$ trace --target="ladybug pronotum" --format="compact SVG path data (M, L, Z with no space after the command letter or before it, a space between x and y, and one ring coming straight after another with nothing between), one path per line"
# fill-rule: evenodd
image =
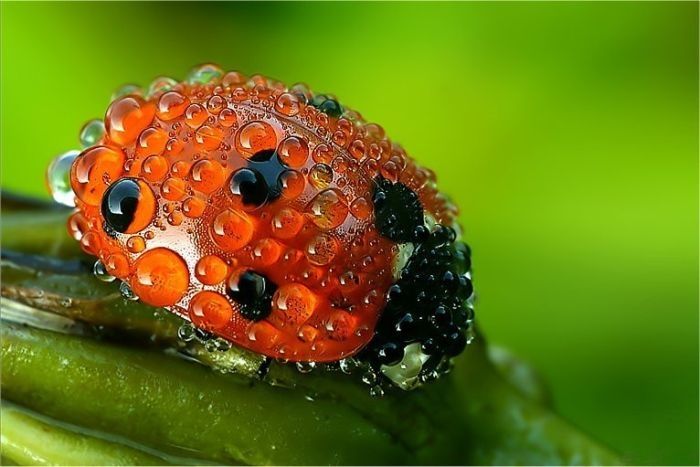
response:
M402 147L387 138L381 126L368 122L330 95L313 93L302 83L290 87L260 75L247 78L237 72L225 73L212 64L196 68L184 82L159 77L144 94L133 86L114 98L103 121L90 121L81 132L82 152L73 151L56 159L49 169L49 184L56 199L76 206L68 222L69 231L85 252L99 258L96 268L104 277L121 279L124 293L154 307L162 307L190 322L200 336L214 336L266 356L303 365L349 361L370 371L370 384L389 380L406 390L439 375L466 346L473 319L469 248L460 241L456 224L457 209L437 190L434 173L411 160ZM54 180L69 169L72 193L62 192Z

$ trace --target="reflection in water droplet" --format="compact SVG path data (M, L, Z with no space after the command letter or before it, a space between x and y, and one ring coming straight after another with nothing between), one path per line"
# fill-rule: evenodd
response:
M121 295L126 299L132 301L137 301L139 298L132 290L129 285L125 282L122 282L119 287Z
M250 157L263 150L270 149L275 149L277 145L277 140L275 132L271 125L262 121L251 121L243 126L239 131L236 136L235 142L236 148L244 157Z
M275 103L275 109L280 113L287 116L293 116L299 113L300 107L299 98L293 94L289 93L282 93L277 99Z
M336 256L339 252L341 247L338 241L333 237L324 233L321 233L315 237L307 244L305 252L307 258L310 263L314 265L324 266L330 263Z
M81 130L79 138L81 144L83 148L86 148L93 145L97 144L104 135L105 131L104 121L98 119L94 119L89 121L85 124Z
M307 159L309 154L309 150L308 143L302 138L295 136L289 136L281 142L278 149L278 153L280 160L288 166L297 168L303 166Z
M70 178L71 167L79 152L74 150L65 153L55 158L48 167L46 177L48 186L52 196L55 201L61 204L71 207L75 207L75 195L71 187Z
M349 210L344 196L340 191L333 189L326 189L320 193L309 203L308 212L313 215L312 220L320 229L329 230L335 228L342 224L347 216Z
M333 172L331 167L327 165L322 163L318 163L313 166L309 174L309 180L313 186L320 189L327 188L333 179Z
M370 395L373 397L381 397L384 395L384 391L382 387L379 385L375 385L371 387L370 391Z

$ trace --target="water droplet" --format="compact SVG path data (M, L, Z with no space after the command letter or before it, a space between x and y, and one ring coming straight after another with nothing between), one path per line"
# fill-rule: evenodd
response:
M297 362L296 365L298 372L306 374L312 372L316 366L316 362Z
M122 282L119 287L121 295L126 299L131 301L135 301L139 299L139 297L135 294L131 288L126 282Z
M294 116L298 114L300 107L300 103L298 97L291 93L282 93L277 99L275 103L275 109L283 115L288 116Z
M122 278L127 277L129 270L129 262L125 255L118 253L113 253L108 256L105 261L104 266L107 273L115 277Z
M333 179L333 172L331 167L326 164L320 163L314 165L311 169L309 173L309 179L312 185L318 189L322 189L327 188Z
M162 129L154 127L149 127L142 131L139 135L136 147L136 156L144 156L157 155L163 153L166 147L168 140L168 134Z
M142 166L142 174L145 179L152 182L158 182L162 180L168 172L169 166L167 159L161 156L153 155L146 158Z
M358 219L366 219L370 216L372 211L372 207L365 197L358 197L351 203L350 210L354 217Z
M186 294L189 284L189 271L185 262L179 254L172 250L165 248L158 248L145 251L136 261L133 266L133 275L130 280L134 292L146 304L162 307L174 305Z
M195 328L191 324L187 323L181 326L178 330L178 338L185 342L189 342L195 340Z
M465 332L467 345L471 344L475 339L476 338L476 334L473 326L470 326Z
M237 120L237 116L234 110L229 108L225 108L220 112L218 119L222 126L228 128L234 125Z
M211 226L211 236L215 243L225 251L229 252L238 250L248 244L252 238L255 230L252 219L248 215L243 212L231 209L226 209L216 216Z
M150 98L159 93L168 91L178 84L178 82L172 78L168 77L161 76L152 81L149 86L146 93L146 98Z
M63 205L71 207L75 207L75 194L72 189L70 176L73 163L80 153L74 150L65 153L55 158L50 164L47 170L46 177L48 186L52 196L55 201Z
M62 299L60 303L62 307L67 308L71 307L73 303L73 300L69 297L65 297L67 298Z
M298 168L304 165L309 155L309 150L308 143L303 138L295 136L289 136L280 143L278 150L278 155L283 163L290 167Z
M93 267L93 273L96 278L103 282L113 282L115 279L115 277L109 274L104 264L100 261L96 261Z
M80 132L79 140L83 148L95 145L101 140L105 133L105 129L104 122L99 119L94 119L87 122L83 127Z
M195 129L202 125L206 121L208 114L202 105L194 103L188 106L185 112L185 123L190 127Z
M270 124L262 121L253 121L244 125L238 132L235 139L235 145L237 150L245 157L250 157L263 150L268 149L275 149L277 145L276 133Z
M232 345L230 342L223 338L217 338L212 341L214 342L216 346L216 350L223 352L227 351L231 349Z
M115 90L111 97L111 101L115 100L128 95L142 95L142 89L140 86L133 84L126 84Z
M159 99L157 109L157 114L160 119L167 121L169 121L181 116L188 107L190 103L189 99L180 93L175 91L170 91L162 95Z
M362 375L362 381L366 384L370 385L374 385L375 384L377 380L377 376L375 372L371 370L368 371Z
M206 255L199 259L195 267L195 276L202 284L209 285L214 285L222 282L228 274L228 266L221 258L215 255Z
M127 241L127 248L129 252L134 253L139 253L145 249L145 242L142 236L131 236Z
M307 211L313 216L312 220L320 229L329 230L335 228L342 224L345 220L349 211L344 195L339 191L335 189L326 189L318 194L309 204Z
M111 140L120 145L127 145L136 139L142 131L150 125L155 115L155 103L144 101L141 97L130 95L114 101L109 107L105 119L105 126Z
M384 391L382 387L379 385L375 385L370 388L370 395L373 397L381 397L384 395Z
M203 125L196 131L195 138L197 143L201 144L203 148L209 151L215 150L221 146L223 142L223 132L218 128L207 125Z
M272 234L276 237L282 239L289 239L296 236L304 225L304 217L298 212L291 208L284 208L276 213L272 221Z
M270 322L279 328L287 326L292 326L296 328L305 323L314 313L317 306L317 297L313 292L302 284L294 283L289 283L281 286L275 293L272 299L272 311L268 318Z
M305 186L305 177L295 170L287 170L279 175L278 184L282 190L281 196L287 200L291 200L296 198L303 193Z
M339 362L339 366L342 372L346 374L352 374L358 367L357 361L350 357L349 358L341 359Z
M313 160L318 163L330 164L333 159L333 152L327 145L322 143L317 145L314 149L312 155Z
M207 102L207 109L210 113L214 115L218 115L222 111L226 105L226 100L222 96L218 95L213 95Z
M325 233L321 233L312 239L307 245L305 251L305 255L311 264L320 266L324 266L330 263L340 251L341 247L337 239Z
M216 161L207 159L203 159L195 163L191 169L191 184L193 188L201 192L208 194L220 188L223 184L225 180L225 175L224 170L220 163Z
M211 64L205 64L192 69L188 75L186 81L191 84L207 84L219 79L223 76L223 71L215 65Z

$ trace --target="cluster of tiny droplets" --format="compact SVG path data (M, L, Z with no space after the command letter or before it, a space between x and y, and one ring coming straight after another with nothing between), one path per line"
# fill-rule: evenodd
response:
M458 210L437 191L434 174L411 160L400 146L390 141L379 125L365 122L359 113L342 107L330 96L315 96L303 83L289 87L260 75L247 77L237 72L225 73L213 64L195 68L184 82L160 77L144 90L130 84L116 93L104 119L89 121L79 133L83 152L73 151L58 157L49 168L46 179L56 201L78 207L68 220L68 230L86 252L99 258L94 273L103 281L121 280L120 289L125 298L164 307L194 324L180 331L181 339L197 338L211 349L225 350L228 341L281 360L296 361L301 372L313 371L316 362L341 361L341 369L368 342L386 299L386 291L395 279L393 265L399 246L382 236L374 226L371 194L375 177L404 184L417 194L426 212L438 223L453 225ZM128 178L139 199L127 225L119 232L104 221L103 197L117 182ZM266 284L271 306L261 316L251 315L243 303L231 298L253 274L256 285ZM376 373L368 369L365 378L375 394L381 392Z

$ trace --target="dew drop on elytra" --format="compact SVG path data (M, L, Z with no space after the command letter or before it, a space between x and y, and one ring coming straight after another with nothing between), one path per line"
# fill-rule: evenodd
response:
M60 155L53 160L48 167L46 177L49 188L53 198L57 202L63 205L71 207L75 207L75 195L71 187L70 180L70 173L73 162L80 153L76 150L72 150Z

